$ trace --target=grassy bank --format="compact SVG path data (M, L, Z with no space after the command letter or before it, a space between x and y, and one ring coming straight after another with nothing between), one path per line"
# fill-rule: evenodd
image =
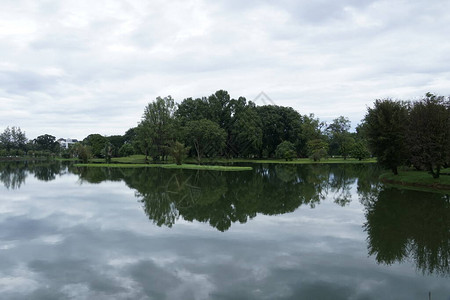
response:
M130 163L116 163L112 164L100 163L95 163L81 164L82 163L73 165L76 167L96 167L119 168L154 168L177 169L186 169L199 170L222 171L243 171L252 170L252 167L245 167L223 166L200 165L190 164L184 164L180 165L172 164L146 164L140 163L142 164Z
M19 161L25 162L28 161L50 161L55 159L51 157L41 157L23 156L19 156L17 157L0 157L0 162L4 162Z
M210 164L219 163L217 164L239 163L259 163L282 164L339 164L346 163L350 164L361 163L376 163L376 159L367 159L359 161L358 159L349 158L345 160L342 158L334 158L324 159L320 161L315 162L308 158L303 158L295 159L291 161L287 161L284 159L243 159L209 158L205 158L200 162ZM128 157L122 157L112 158L111 162L115 163L132 164L145 164L145 155L133 155ZM188 158L184 161L190 164L198 164L197 160L194 158ZM103 159L91 159L90 162L93 163L103 163L106 161Z
M398 175L395 175L391 173L385 173L380 176L381 181L393 185L409 188L421 190L437 190L446 192L450 192L450 175L441 175L439 179L434 179L429 173L424 171L409 170L407 171L400 171ZM450 169L444 169L441 173L450 173Z
M342 158L334 158L324 159L320 161L314 161L308 158L298 158L300 159L295 159L291 161L287 161L284 159L205 159L201 162L208 163L257 163L280 164L349 164L370 163L376 163L376 159L366 159L361 161L357 159L349 158L345 160ZM187 161L194 161L193 159Z

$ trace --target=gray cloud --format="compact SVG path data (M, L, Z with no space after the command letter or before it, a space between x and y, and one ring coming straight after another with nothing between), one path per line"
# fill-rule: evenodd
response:
M121 134L138 122L146 104L159 96L172 95L178 102L184 98L206 96L220 89L227 89L234 98L242 96L252 100L263 89L277 104L292 106L303 114L313 113L327 121L340 115L349 116L354 126L363 117L367 105L377 98L388 97L408 99L421 96L428 91L445 95L449 94L450 43L447 38L450 34L448 11L450 4L440 1L314 1L217 1L213 3L204 1L147 2L133 1L65 1L2 1L0 10L0 128L16 125L26 131L29 139L44 133L81 139L94 131L103 134Z

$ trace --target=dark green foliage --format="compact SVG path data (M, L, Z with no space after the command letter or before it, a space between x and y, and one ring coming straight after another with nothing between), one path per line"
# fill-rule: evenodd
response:
M350 154L351 156L360 160L365 159L370 157L370 153L365 142L361 141L357 141L359 142L354 143L350 151Z
M204 119L200 119L202 120L188 122L186 126L186 142L190 144L195 151L198 161L200 161L202 157L206 156L209 157L214 157L221 154L225 146L227 136L225 130L221 129L218 124L212 121Z
M123 136L123 143L126 144L126 143L131 144L135 141L136 141L137 137L137 127L133 127L133 128L128 129Z
M299 153L301 157L307 157L308 153L307 142L312 140L319 139L324 139L325 137L322 131L326 124L322 122L317 118L316 119L313 113L308 116L306 115L302 116L301 124L300 137L297 143L299 146Z
M307 146L308 152L308 156L315 161L319 161L322 159L327 157L328 153L328 147L329 147L328 143L321 139L317 139L309 141L308 140Z
M165 160L169 153L170 144L172 143L174 135L174 121L175 103L171 96L163 98L157 97L155 101L151 103L149 103L145 109L142 119L137 129L137 134L141 143L140 146L144 154L152 156L154 161Z
M123 144L120 148L118 152L118 154L120 157L124 157L129 156L135 154L134 151L134 149L132 145L127 143L128 144Z
M105 145L108 141L107 138L99 134L90 134L83 140L83 144L90 147L90 150L93 157L98 158L103 158L105 157L104 152Z
M432 274L446 276L450 274L450 200L448 195L437 193L431 193L392 188L379 188L371 192L371 199L365 203L367 221L364 226L367 236L369 255L374 255L378 263L390 265L409 258L415 262L417 269L426 274Z
M102 153L105 158L106 163L110 163L113 156L114 148L113 144L109 143L111 142L106 142Z
M256 156L262 145L262 139L263 135L262 130L262 123L254 105L251 101L248 105L236 111L235 116L234 114L231 130L231 140L229 144L235 156L247 157Z
M408 147L406 141L408 118L408 110L407 103L398 101L393 101L389 99L383 100L376 100L373 108L369 108L364 120L368 144L372 152L377 158L379 163L383 166L392 170L393 174L398 174L398 167L406 162L408 155Z
M262 124L262 147L260 153L261 158L264 152L267 153L267 157L273 157L277 146L283 141L288 141L296 145L296 153L300 150L301 146L298 142L301 136L301 115L291 107L285 107L270 105L264 105L256 108Z
M407 139L411 155L410 162L415 166L426 170L430 172L434 178L439 178L440 170L448 161L450 153L450 112L448 108L448 104L449 100L441 96L436 96L432 94L428 93L424 99L413 104L410 114L410 126L409 124Z
M292 161L295 156L295 145L288 141L283 141L277 146L276 153L276 157L279 158L283 158L287 161Z
M87 163L92 156L92 149L90 146L84 145L80 143L76 143L72 148L73 154L84 163Z
M182 165L184 159L186 155L190 148L191 147L185 147L185 145L177 141L178 142L175 142L171 148L171 154L173 158L174 158L177 165Z
M219 177L216 173L202 171L182 170L166 170L162 169L157 172L146 168L78 168L73 171L79 173L81 179L91 182L99 182L103 180L122 180L131 188L136 189L136 195L142 204L142 208L150 220L157 225L171 227L179 220L206 222L219 231L227 231L235 222L244 223L260 214L269 215L276 215L294 211L301 205L313 207L326 198L329 191L333 191L338 196L333 200L340 205L345 205L350 200L348 193L352 183L356 180L355 174L360 167L355 165L323 166L319 168L315 166L273 165L266 166L258 165L252 171L238 172L222 172Z
M111 144L113 148L112 155L113 157L117 157L119 154L118 155L119 150L125 142L125 136L119 135L111 135L113 136L108 136L106 137L107 141Z
M59 151L60 147L59 144L54 136L48 134L44 134L37 137L34 141L35 147L36 145L36 150L46 150L54 153Z
M25 150L26 148L27 139L25 135L25 132L21 131L20 127L16 127L14 126L10 128L8 126L1 135L0 133L0 149L6 149L8 152L13 149L14 150Z
M351 125L350 120L343 116L341 116L335 119L334 119L332 123L328 126L326 131L329 141L329 154L332 156L338 155L342 155L345 160L348 155L354 141L351 137L349 132Z

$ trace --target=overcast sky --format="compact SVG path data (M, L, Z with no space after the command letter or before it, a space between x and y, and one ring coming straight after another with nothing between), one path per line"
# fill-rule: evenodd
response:
M243 96L252 101L262 90L278 105L291 106L303 114L313 113L322 120L329 121L340 115L349 117L354 127L363 117L367 107L377 98L417 99L429 91L440 95L450 95L450 1L435 0L381 1L359 0L292 0L264 1L248 0L208 1L204 0L162 1L104 1L0 0L0 131L9 126L19 126L30 139L46 133L59 137L83 138L92 132L107 135L122 134L129 128L137 125L146 104L159 96L172 95L178 103L188 97L207 96L220 89L227 90L233 98Z

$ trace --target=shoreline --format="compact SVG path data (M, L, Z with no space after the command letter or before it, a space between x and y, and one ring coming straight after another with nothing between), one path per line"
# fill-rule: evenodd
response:
M396 186L403 188L409 188L419 190L440 192L449 193L450 195L450 176L446 175L441 175L439 179L434 179L431 175L424 171L403 171L396 175L389 173L384 173L379 176L380 181L383 183Z
M103 163L89 163L85 164L81 163L76 163L78 164L74 164L74 167L89 167L120 168L154 168L177 169L201 170L216 171L248 171L254 169L251 167L213 166L209 165L204 165L184 164L180 165L172 164L137 164L115 163L111 164Z

